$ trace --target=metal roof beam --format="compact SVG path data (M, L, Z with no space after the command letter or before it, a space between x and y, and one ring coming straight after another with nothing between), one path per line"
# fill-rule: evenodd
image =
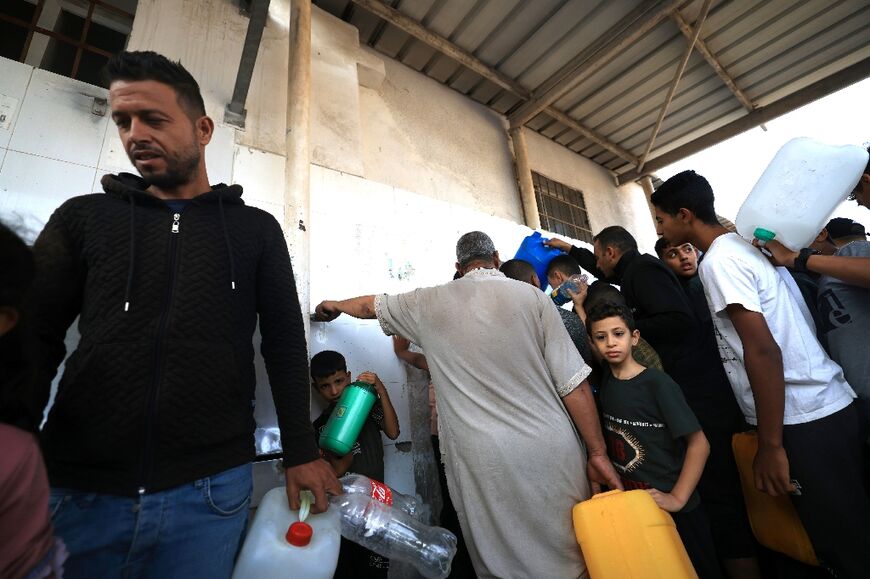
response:
M735 82L706 44L699 36L694 43L695 48L707 62L747 111L751 112L754 108L753 104L746 94L739 88ZM694 36L695 32L682 16L677 9L671 15L681 31L687 39L691 40Z
M696 139L650 160L646 165L644 173L648 174L762 124L842 89L850 85L870 77L870 57L865 59L805 87L766 106L754 109L746 115ZM620 185L637 179L643 175L635 169L619 175L618 180Z
M654 28L667 17L670 12L678 7L682 0L667 0L658 4L646 18L645 14L651 11L651 4L643 3L603 34L534 91L533 99L523 105L509 117L511 127L522 126L585 79L593 74Z
M568 115L552 107L547 107L544 112L559 122L579 133L591 141L592 141L623 159L636 166L640 162L639 158L627 150L590 130Z
M691 38L680 63L677 68L675 75L665 100L661 108L656 122L644 151L637 166L638 172L642 171L644 165L652 148L660 130L667 112L686 67L709 11L712 4L712 0L705 0L697 20L695 32Z
M387 5L380 0L351 0L354 4L374 14L438 51L455 60L464 66L497 85L523 98L529 98L529 91L515 80L500 72L490 67L467 51L443 37L428 30L418 22Z
M415 20L390 7L380 0L352 0L353 3L369 11L443 54L453 59L493 83L525 100L530 99L530 91L514 80L488 65L454 43L443 37L430 31ZM633 164L638 164L638 158L633 154L586 127L564 113L548 106L540 110L599 145Z

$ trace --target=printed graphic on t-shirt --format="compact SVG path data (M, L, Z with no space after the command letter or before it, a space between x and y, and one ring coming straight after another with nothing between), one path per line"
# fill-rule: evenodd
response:
M819 301L818 305L824 333L832 330L852 323L852 317L836 294L831 288L819 295Z
M604 413L605 423L606 441L610 457L616 469L621 473L631 473L643 464L646 454L642 443L624 425L637 427L658 428L664 428L665 424L657 424L642 422L626 421Z

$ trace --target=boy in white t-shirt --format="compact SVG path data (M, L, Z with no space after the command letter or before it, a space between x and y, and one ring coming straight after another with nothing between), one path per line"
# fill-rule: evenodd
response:
M713 191L706 179L692 171L681 172L667 181L651 197L656 212L657 232L675 244L690 242L705 253L699 272L711 312L723 362L737 400L748 422L757 426L759 447L754 463L756 488L774 496L790 493L819 559L841 577L863 577L870 568L870 508L861 477L863 422L853 401L855 396L840 367L828 357L817 340L808 312L780 273L756 247L720 225L715 215Z

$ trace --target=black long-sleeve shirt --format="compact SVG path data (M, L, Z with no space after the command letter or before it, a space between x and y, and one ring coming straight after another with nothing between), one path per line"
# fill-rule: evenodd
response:
M279 224L270 214L242 203L240 186L219 186L192 199L179 214L145 191L145 183L134 175L104 176L105 193L71 198L56 211L33 246L38 271L33 293L35 329L41 344L41 380L35 398L44 408L51 380L65 355L64 335L78 315L81 341L69 359L41 438L52 485L127 496L169 488L215 474L255 458L253 405L255 388L253 334L259 321L263 354L277 412L286 466L294 466L318 457L309 416L310 387L303 322L286 244Z

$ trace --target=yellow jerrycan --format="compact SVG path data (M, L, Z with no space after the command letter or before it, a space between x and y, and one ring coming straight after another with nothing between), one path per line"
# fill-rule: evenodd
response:
M670 515L658 507L652 497L644 490L621 491L615 490L595 495L588 500L578 503L573 509L573 520L576 538L585 559L590 579L685 579L698 578Z
M819 562L806 532L791 501L788 496L771 496L756 489L754 481L753 463L757 450L757 433L753 431L733 435L732 444L751 527L758 542L769 549L779 552L806 564L818 566Z

